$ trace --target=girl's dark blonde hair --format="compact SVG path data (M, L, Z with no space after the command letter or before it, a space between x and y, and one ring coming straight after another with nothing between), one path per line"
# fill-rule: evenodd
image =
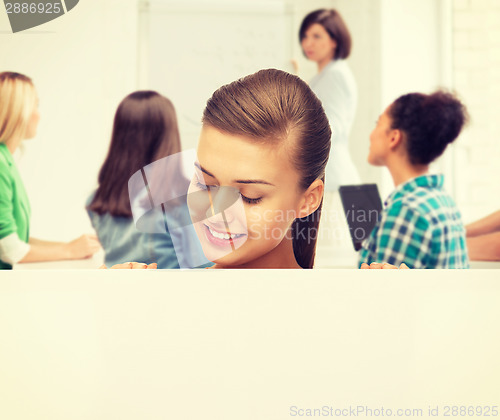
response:
M202 119L202 123L229 134L250 138L258 142L271 143L284 147L291 153L286 153L301 176L299 187L304 191L317 179L325 180L325 168L329 157L331 132L328 120L319 100L306 83L298 77L276 69L266 69L245 77L218 89L208 101ZM313 268L322 202L317 210L305 218L295 220L292 225L293 245L295 257L299 265L304 268Z
M10 141L19 141L24 139L30 118L34 111L37 105L37 97L35 88L31 79L23 74L12 72L0 72L0 143L6 143Z

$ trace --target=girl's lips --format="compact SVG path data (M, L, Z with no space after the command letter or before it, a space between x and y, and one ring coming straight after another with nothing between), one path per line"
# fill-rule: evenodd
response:
M219 233L219 231L208 227L207 225L203 223L203 227L205 236L209 242L219 247L231 248L232 247L236 248L240 246L244 242L248 239L246 234L238 234L239 236L227 239L214 236L210 231L211 229Z

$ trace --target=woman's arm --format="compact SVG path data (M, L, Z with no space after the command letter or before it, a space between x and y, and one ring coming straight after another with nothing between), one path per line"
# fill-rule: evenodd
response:
M100 249L99 241L95 235L83 235L78 238L70 242L57 242L45 241L34 238L30 238L29 243L30 249L19 263L49 261L63 260L82 259L89 258Z
M500 211L497 211L481 219L466 226L466 233L467 237L472 237L489 234L500 230Z
M467 246L470 260L481 261L500 261L500 232L497 232L473 237L467 237Z

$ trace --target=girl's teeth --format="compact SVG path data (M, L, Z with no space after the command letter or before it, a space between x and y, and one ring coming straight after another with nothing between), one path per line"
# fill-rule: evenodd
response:
M232 234L230 235L226 233L220 233L215 231L209 227L209 230L212 235L217 238L222 239L229 240L230 238L234 239L237 235L236 234Z

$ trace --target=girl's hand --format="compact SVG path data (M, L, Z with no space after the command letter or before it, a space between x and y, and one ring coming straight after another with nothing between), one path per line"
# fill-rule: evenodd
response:
M155 263L148 264L135 262L128 262L126 263L119 264L111 266L111 269L157 269L157 264ZM106 265L102 265L99 269L107 269Z
M67 247L69 259L84 259L89 258L102 248L101 246L97 237L98 236L85 234L70 242L66 245Z
M361 267L359 268L364 269L398 269L398 267L387 263L378 263L374 262L369 265L366 263L362 263ZM399 267L399 269L409 269L409 268L406 264L402 263Z

